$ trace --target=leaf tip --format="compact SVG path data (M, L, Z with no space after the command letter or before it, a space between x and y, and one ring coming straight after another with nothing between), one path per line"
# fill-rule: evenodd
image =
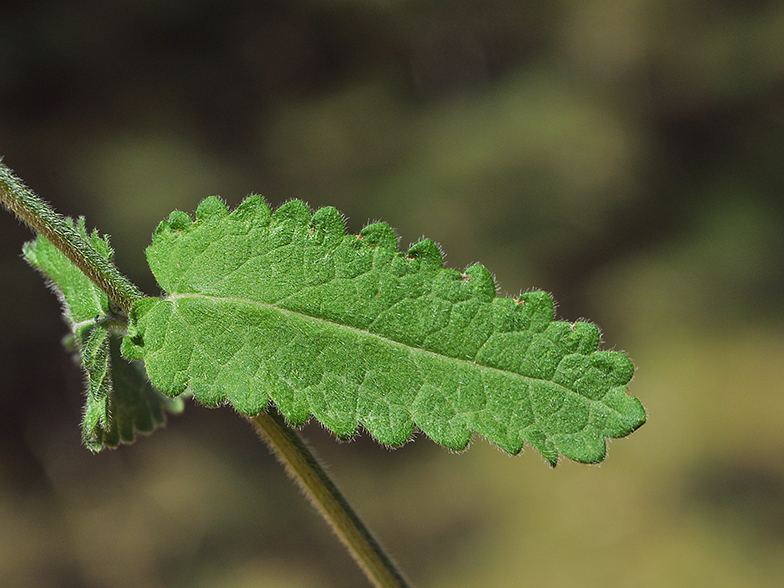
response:
M28 241L23 244L22 251L23 256L28 263L34 266L34 267L38 265L37 248L38 238Z

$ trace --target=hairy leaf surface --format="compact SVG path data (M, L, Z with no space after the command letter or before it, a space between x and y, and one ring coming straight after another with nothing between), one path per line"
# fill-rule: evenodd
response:
M105 447L116 447L121 443L133 443L137 432L148 433L165 422L165 410L178 411L182 409L182 401L164 396L150 385L141 362L131 362L120 355L120 344L125 332L125 325L117 322L106 295L69 260L45 238L39 235L36 240L25 244L23 251L26 260L47 277L60 297L65 317L74 334L68 344L78 352L87 374L87 390L82 426L84 441L91 450L98 451ZM109 261L113 253L107 241L96 233L87 235L83 219L79 219L77 228L83 239Z
M481 264L461 272L445 268L437 245L425 239L399 253L395 232L385 223L370 224L358 235L347 235L340 214L331 206L312 213L302 201L290 201L272 213L260 196L250 196L232 213L216 196L202 201L194 218L177 210L157 228L146 258L166 296L141 300L133 307L128 336L123 340L123 355L142 360L155 387L173 397L188 389L203 404L215 407L227 401L247 416L263 411L271 399L290 423L298 427L313 415L339 438L351 438L360 423L375 439L394 447L409 440L417 427L445 447L462 451L475 431L514 455L528 442L555 465L560 453L579 462L600 462L605 456L607 438L627 435L646 421L640 401L625 392L634 370L631 361L621 353L597 350L600 336L594 324L554 321L553 301L545 292L528 292L517 298L496 297L495 280Z

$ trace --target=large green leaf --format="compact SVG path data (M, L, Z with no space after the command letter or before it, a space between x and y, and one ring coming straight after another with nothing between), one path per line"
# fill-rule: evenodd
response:
M621 353L597 350L600 332L593 324L555 322L552 299L544 292L529 292L517 298L497 298L494 280L485 268L477 264L461 272L444 268L440 251L429 239L416 243L406 253L398 252L395 232L383 222L369 225L358 235L346 235L341 214L329 206L312 214L302 201L291 201L272 212L259 196L251 196L232 212L215 196L202 201L194 218L176 210L157 229L146 257L166 296L141 300L132 308L129 335L123 340L122 353L133 359L143 359L154 386L173 397L188 389L203 404L215 407L227 401L249 416L264 410L271 398L289 422L297 427L313 415L339 438L351 438L360 423L375 439L394 447L406 442L418 427L435 441L457 451L466 448L473 430L515 455L527 441L555 465L560 453L579 462L599 462L605 455L607 437L625 436L646 421L640 401L625 393L634 365Z
M176 412L182 409L182 400L167 398L150 385L141 362L130 362L120 355L120 343L127 326L111 309L107 296L50 242L39 234L36 240L25 244L23 253L28 262L48 278L61 299L65 317L73 332L69 345L76 348L87 374L87 388L82 427L84 441L91 450L98 451L105 447L116 447L121 443L133 443L137 432L148 433L165 422L165 409ZM83 240L110 261L113 254L107 240L94 233L88 236L81 217L76 228Z

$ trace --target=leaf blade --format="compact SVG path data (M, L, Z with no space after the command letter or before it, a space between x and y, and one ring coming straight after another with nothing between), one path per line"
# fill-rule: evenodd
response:
M271 399L295 427L314 415L340 438L351 437L360 423L382 443L395 446L406 442L418 427L439 443L457 451L466 448L473 430L514 455L528 442L555 464L559 452L576 461L597 462L605 456L607 436L625 436L645 422L645 412L638 400L624 393L634 369L627 357L614 351L598 351L599 332L592 324L554 321L553 299L543 292L528 292L517 299L496 298L493 277L479 264L460 272L444 268L440 250L430 240L421 240L404 253L398 251L395 232L382 222L367 226L359 235L346 235L342 218L331 206L312 213L302 201L290 201L272 213L260 197L251 197L231 213L219 199L211 197L200 203L195 220L177 211L159 225L147 254L152 271L168 295L162 299L148 299L132 309L129 336L123 341L123 354L144 360L154 385L172 397L190 388L197 400L212 406L228 401L245 414L258 414Z

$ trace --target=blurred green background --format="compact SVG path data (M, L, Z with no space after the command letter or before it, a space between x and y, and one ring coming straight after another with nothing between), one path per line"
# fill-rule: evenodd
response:
M64 214L81 215L112 237L119 267L148 293L158 293L142 254L158 221L175 208L190 211L207 195L220 194L234 207L249 192L263 193L273 206L293 197L342 210L352 233L380 217L398 229L403 247L425 235L440 243L452 268L481 260L496 276L503 294L539 287L554 294L563 319L590 318L602 326L607 347L625 350L639 366L630 390L646 404L650 422L628 439L614 441L601 467L564 463L552 471L532 449L512 459L479 438L464 454L452 455L424 438L392 452L362 437L340 445L314 423L302 429L351 499L417 586L760 587L780 586L784 567L784 3L770 0L438 1L374 0L57 2L5 0L0 9L0 155L29 185ZM246 424L231 409L209 410L194 405L138 444L93 456L80 443L82 375L59 344L66 331L56 299L19 257L27 230L5 214L0 225L0 585L47 587L365 587L365 579Z

